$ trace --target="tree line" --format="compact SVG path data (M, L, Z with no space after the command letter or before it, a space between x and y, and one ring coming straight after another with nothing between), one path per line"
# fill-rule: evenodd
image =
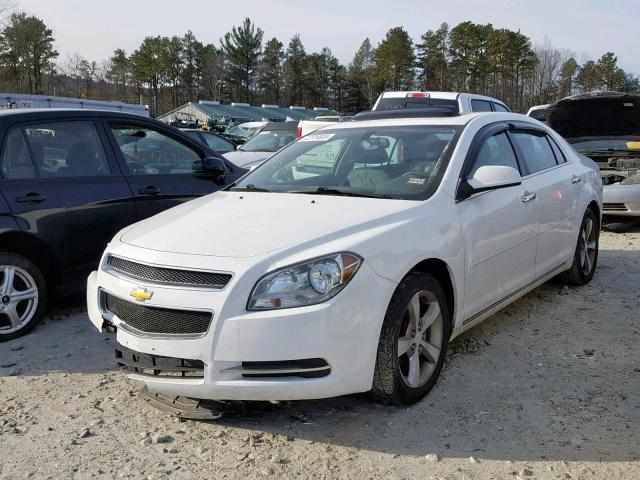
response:
M603 90L640 91L639 77L622 70L614 52L607 52L597 59L579 63L571 51L556 48L547 40L535 46L522 32L466 21L452 27L444 23L434 30L427 30L416 43L403 27L391 28L377 45L365 38L348 65L342 64L327 46L318 52L307 52L298 33L285 44L277 38L265 39L263 31L247 17L240 26L235 26L215 43L201 42L190 30L181 36L147 36L133 52L117 48L111 57L101 62L75 54L60 58L52 30L39 18L22 13L13 13L0 31L0 89L22 93L38 93L137 102L141 99L150 105L152 116L164 113L188 101L202 99L259 104L326 106L346 113L370 109L380 92L386 90L421 89L480 93L501 99L515 111L524 111L532 105L547 103L571 94Z

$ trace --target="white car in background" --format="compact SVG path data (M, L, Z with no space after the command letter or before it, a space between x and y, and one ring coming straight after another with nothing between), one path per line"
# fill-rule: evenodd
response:
M475 112L510 112L509 108L502 102L494 98L476 94L452 92L397 91L388 91L381 94L371 110L373 111L390 110L414 108L440 108L444 111L449 111L455 114Z
M537 105L530 107L526 114L528 116L542 122L543 123L547 123L547 110L551 104L544 104L542 105Z
M298 122L292 121L286 122L272 122L266 123L256 135L243 144L238 146L236 151L225 153L223 156L236 165L248 169L254 168L260 164L274 153L295 140Z
M108 244L99 269L88 278L87 296L89 317L98 330L107 325L117 328L117 363L155 395L223 400L288 400L322 398L372 390L383 403L409 404L419 401L433 387L443 365L448 341L559 273L571 284L584 285L595 275L603 191L596 164L577 153L554 131L523 115L508 113L480 113L441 118L393 118L395 111L387 118L346 122L315 132L284 148L227 190L197 199L124 229Z
M547 114L549 126L560 134L580 153L594 160L600 168L604 186L603 197L604 201L603 214L608 224L629 220L631 225L640 219L640 94L613 92L598 92L572 96L563 99L550 106Z

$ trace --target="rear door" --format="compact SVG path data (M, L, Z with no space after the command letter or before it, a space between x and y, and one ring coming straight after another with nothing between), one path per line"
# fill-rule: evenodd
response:
M148 122L126 119L105 119L105 127L109 133L113 147L117 152L121 167L134 195L138 219L144 219L191 199L214 192L239 177L239 173L229 168L228 174L222 179L203 172L202 167L203 158L214 155L194 141L189 141L171 130Z
M576 206L576 195L577 189L572 181L572 170L557 146L544 130L528 127L514 125L510 132L519 157L526 171L523 178L523 185L531 198L530 204L535 204L536 218L539 228L535 270L537 274L543 275L553 270L570 257L575 247L575 240L573 232L574 213Z
M3 178L2 190L21 228L42 238L54 251L65 273L62 283L72 283L83 280L88 271L95 268L102 252L117 231L135 221L135 210L129 186L121 175L109 149L104 148L105 138L95 119L85 117L81 119L47 120L25 123L11 127L5 136L0 161Z

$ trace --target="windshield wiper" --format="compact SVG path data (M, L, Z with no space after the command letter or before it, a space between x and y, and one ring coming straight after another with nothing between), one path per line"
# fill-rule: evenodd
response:
M248 184L243 187L234 187L228 189L231 191L245 191L264 192L270 192L272 191L264 188L258 187L252 184Z
M362 193L349 191L325 186L321 186L314 190L309 190L291 191L287 193L310 194L326 195L347 196L357 197L378 198L390 199L393 198L389 195L384 194L366 193Z

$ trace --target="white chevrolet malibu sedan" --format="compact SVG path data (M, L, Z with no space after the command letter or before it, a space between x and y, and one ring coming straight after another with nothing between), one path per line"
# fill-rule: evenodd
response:
M321 398L368 391L385 403L410 404L420 400L432 388L442 368L448 341L549 279L561 274L567 282L578 286L590 281L596 269L602 202L602 182L595 162L578 155L558 134L532 118L510 113L475 113L449 117L396 118L399 112L376 112L320 130L284 148L229 189L189 202L122 230L107 247L98 270L88 277L88 314L96 328L117 328L117 364L134 379L144 382L150 392L166 396L221 400L288 400Z

